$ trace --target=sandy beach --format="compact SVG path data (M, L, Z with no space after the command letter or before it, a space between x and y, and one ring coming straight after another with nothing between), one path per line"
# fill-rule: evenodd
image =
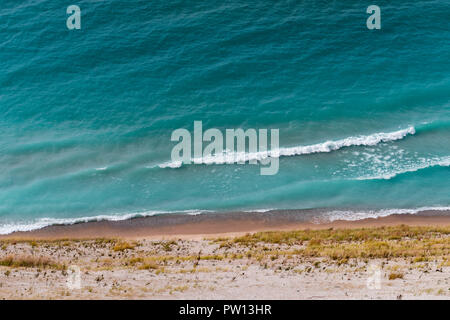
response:
M3 1L0 10L0 239L0 300L176 300L254 300L231 315L278 316L289 308L273 308L275 314L252 312L267 299L450 300L450 35L449 31L450 1L331 1L80 1ZM200 318L206 314L188 308L186 302L160 302L145 304L146 311L156 311L150 304L183 317ZM208 313L208 318L229 316L224 306ZM295 314L305 312L298 302L290 303ZM340 308L328 307L329 312L338 313Z
M31 232L16 233L0 237L0 299L314 299L450 299L450 216L444 214L426 213L419 215L393 215L388 217L355 221L337 221L321 224L297 220L291 212L276 220L269 214L254 215L246 218L238 214L225 216L151 217L119 222L96 222L65 226L54 226Z

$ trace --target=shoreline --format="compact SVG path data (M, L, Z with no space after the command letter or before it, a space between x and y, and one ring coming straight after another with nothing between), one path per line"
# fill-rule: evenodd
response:
M263 231L313 230L333 228L340 229L365 228L402 225L415 226L450 226L450 211L440 211L426 210L413 214L404 213L375 218L366 218L358 220L348 220L318 221L314 220L314 214L318 210L274 210L265 212L242 212L210 213L195 215L168 214L134 218L120 221L99 221L85 222L68 225L54 225L31 231L16 232L5 235L0 235L0 240L11 239L47 240L56 239L82 239L105 238L142 239L166 240L171 239L182 239L191 240L207 238L215 238L225 236L230 237Z

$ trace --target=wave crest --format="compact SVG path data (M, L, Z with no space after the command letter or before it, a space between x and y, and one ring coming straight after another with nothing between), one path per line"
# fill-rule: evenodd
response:
M244 152L234 152L226 151L220 154L198 158L192 158L191 162L195 164L218 164L255 161L261 161L270 157L274 158L295 156L319 153L326 153L338 150L342 148L354 146L373 146L383 142L393 141L402 139L408 135L414 135L416 132L415 128L412 126L409 128L387 133L382 132L364 136L354 136L338 140L331 140L321 143L305 146L287 147L274 150L250 153ZM180 161L171 161L157 165L161 168L178 168L184 164Z

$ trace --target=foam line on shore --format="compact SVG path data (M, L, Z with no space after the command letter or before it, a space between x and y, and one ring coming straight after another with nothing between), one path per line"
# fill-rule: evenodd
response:
M14 232L25 232L32 231L55 225L72 225L82 223L105 221L123 221L135 218L144 217L148 217L163 214L177 213L191 215L195 215L214 211L206 210L185 210L183 211L151 211L131 213L127 214L107 215L101 215L89 217L69 218L41 218L29 223L12 223L0 225L0 235L10 234Z
M421 212L430 211L450 211L450 206L442 206L440 207L422 207L418 208L398 209L365 210L333 210L326 213L314 219L316 223L328 222L332 222L337 220L354 221L361 220L369 218L378 218L385 217L396 214L417 214Z
M179 211L150 211L117 215L101 215L89 217L73 218L41 218L29 223L13 223L0 225L0 235L5 235L17 232L25 232L32 231L55 225L72 225L82 223L105 221L118 222L135 218L157 216L155 215L176 214L195 215L213 213L217 213L217 211L207 210L181 210ZM355 221L370 218L377 218L397 214L416 214L427 211L450 211L450 206L437 206L433 207L424 207L416 208L394 209L366 210L332 210L326 211L317 209L318 215L309 221L316 223L323 223L332 222L336 220ZM241 211L243 214L248 213L256 213L263 214L269 212L275 214L278 209L256 209L252 210ZM283 209L278 211L292 211Z

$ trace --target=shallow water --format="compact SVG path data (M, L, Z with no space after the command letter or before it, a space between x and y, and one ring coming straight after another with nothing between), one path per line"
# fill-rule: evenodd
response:
M366 2L362 1L179 1L78 1L82 11L82 29L70 31L66 29L66 3L62 1L18 1L4 0L0 9L0 227L2 233L82 218L124 219L133 216L177 211L198 212L202 210L221 211L237 210L325 208L366 212L397 208L450 207L450 36L449 27L450 3L446 1L403 1L399 4L378 0L382 13L382 30L367 30ZM279 174L261 177L259 166L230 164L167 166L174 143L170 141L172 131L178 128L193 130L194 120L202 121L204 128L280 129Z

